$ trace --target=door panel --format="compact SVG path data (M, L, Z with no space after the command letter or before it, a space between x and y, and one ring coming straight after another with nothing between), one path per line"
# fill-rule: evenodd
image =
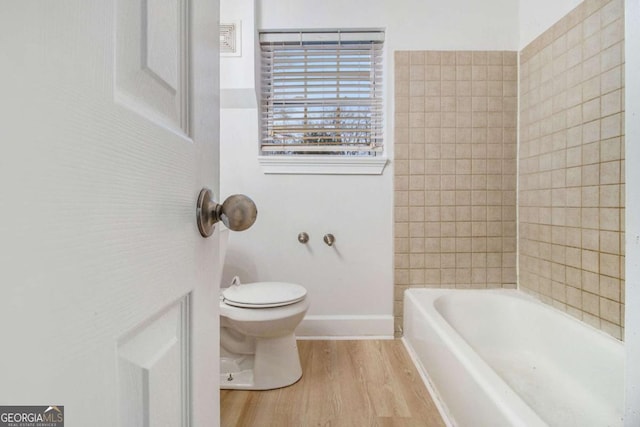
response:
M152 118L176 131L189 135L189 77L188 42L191 29L189 23L189 2L185 0L116 0L116 100L148 118Z
M189 342L191 330L189 306L190 296L186 296L146 322L118 342L119 404L121 425L151 426L158 425L169 425L179 427L189 426L189 409L191 403L189 393L191 387L189 373L190 349Z
M0 5L0 173L0 331L3 342L0 353L0 405L63 405L68 426L218 426L218 337L219 235L203 240L195 223L196 198L202 187L218 188L218 82L217 1L202 0L98 1L62 0L27 0ZM142 37L147 37L146 66L127 56L137 52L140 62ZM129 4L137 4L137 16L126 18L122 13ZM130 31L129 45L120 46L122 31ZM175 40L175 49L161 46Z

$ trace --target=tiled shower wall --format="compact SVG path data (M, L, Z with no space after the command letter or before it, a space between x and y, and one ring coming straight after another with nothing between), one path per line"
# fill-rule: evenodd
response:
M403 291L412 287L448 287L465 288L514 287L516 282L516 172L517 53L493 51L456 52L450 51L397 51L395 57L395 269L394 315L396 335L401 333Z
M520 57L520 148L519 152L520 288L590 324L618 338L623 337L624 301L624 38L623 0L590 0L584 2L523 50Z

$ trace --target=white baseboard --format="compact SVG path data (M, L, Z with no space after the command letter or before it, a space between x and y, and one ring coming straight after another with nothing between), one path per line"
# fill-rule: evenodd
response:
M394 319L392 315L307 315L295 331L296 337L300 339L390 339L394 337Z

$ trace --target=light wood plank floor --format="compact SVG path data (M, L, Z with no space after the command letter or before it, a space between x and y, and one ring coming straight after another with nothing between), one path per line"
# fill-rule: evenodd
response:
M303 371L303 378L292 386L270 391L221 390L221 427L302 427L321 426L325 427L414 426L445 426L401 340L366 340L362 341L299 341L298 345Z

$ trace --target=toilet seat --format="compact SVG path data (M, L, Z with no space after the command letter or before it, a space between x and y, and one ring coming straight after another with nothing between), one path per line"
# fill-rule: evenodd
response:
M268 308L279 307L293 304L303 300L306 296L307 291L304 287L297 284L282 282L257 282L238 285L233 285L223 290L222 294L223 302L229 305L242 308Z

